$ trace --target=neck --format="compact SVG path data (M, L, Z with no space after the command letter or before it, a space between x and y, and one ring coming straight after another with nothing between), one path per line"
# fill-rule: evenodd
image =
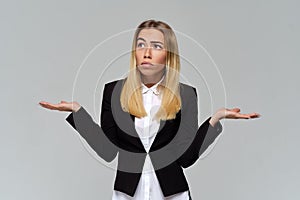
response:
M147 86L149 88L153 86L154 85L156 84L154 83L147 83L143 85Z
M162 75L150 77L148 75L147 77L142 75L141 78L141 79L145 86L146 85L147 87L151 86L150 87L154 85L160 81L162 79L163 75L162 73Z

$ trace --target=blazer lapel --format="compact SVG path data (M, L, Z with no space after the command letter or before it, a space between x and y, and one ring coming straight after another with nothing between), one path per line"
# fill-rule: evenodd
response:
M146 151L142 142L135 128L135 116L123 111L121 107L120 100L119 102L121 91L122 85L122 81L118 81L115 86L113 90L111 99L113 116L114 116L115 120L119 127L125 135L123 136L128 138L125 140L128 140L137 147ZM162 147L166 144L171 141L176 133L176 131L174 131L175 120L174 119L172 120L160 120L159 128L154 140L150 148L150 152L151 151L158 149ZM178 119L178 116L175 117Z
M151 146L150 151L154 151L159 149L166 145L173 140L178 130L180 124L181 116L181 111L180 111L176 114L176 118L175 119L167 120L160 120L160 124L157 135L156 136Z
M161 120L160 122L158 131L151 146L149 152L153 147L153 146L155 147L158 142L158 140L157 142L158 138L160 138L162 134L162 130L161 132L162 127L164 127L164 126L166 122L166 121ZM145 149L143 144L135 128L134 132L135 136L138 138L139 142L143 147L145 150L146 152L146 149ZM130 116L132 120L133 126L135 127L135 116L130 114Z
M124 112L121 106L120 101L120 97L122 86L122 81L118 81L115 85L112 92L111 101L112 112L116 123L117 123L118 127L121 131L122 136L119 136L123 138L124 142L128 142L132 144L138 148L139 149L145 150L145 149L139 137L137 131L136 133L135 125L134 120L135 122L135 117L132 115L126 112Z
M149 151L150 151L156 147L162 142L165 142L162 140L163 141L158 141L162 139L163 139L163 133L164 135L163 131L164 132L162 128L163 128L163 127L168 125L168 121L170 120L164 121L166 120L160 120L160 122L158 132L157 132L153 142L151 146ZM143 144L136 130L134 132L136 136L139 140L144 149L145 149ZM130 114L130 116L132 120L133 125L135 128L135 116L134 116Z

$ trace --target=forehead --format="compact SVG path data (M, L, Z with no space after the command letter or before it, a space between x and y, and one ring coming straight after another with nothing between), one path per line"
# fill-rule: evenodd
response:
M160 41L163 42L164 40L164 36L162 32L156 29L150 28L145 28L147 29L143 29L139 32L138 37L138 38L142 38L146 40L147 42L147 40L152 41L152 40L156 41Z

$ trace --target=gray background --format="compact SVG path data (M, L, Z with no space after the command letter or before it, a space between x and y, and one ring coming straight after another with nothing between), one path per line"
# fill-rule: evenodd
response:
M295 0L277 0L183 1L72 1L68 0L52 1L12 1L1 1L0 10L1 29L0 38L1 135L0 150L0 199L10 200L25 199L31 200L94 199L110 199L113 185L115 162L106 164L92 152L65 120L68 113L46 110L38 105L38 101L43 100L55 103L64 100L70 101L74 99L82 104L98 123L103 87L103 83L123 77L127 70L132 37L132 31L140 22L152 18L169 23L177 32L182 60L182 80L197 87L199 98L199 124L220 107L240 107L243 112L259 112L263 117L253 120L222 120L224 130L210 154L185 171L194 199L214 200L225 199L232 200L299 199L300 172L298 119L299 83L297 79L299 71L299 49L300 43L299 10L300 2ZM104 42L106 39L123 31L128 31ZM203 45L205 51L195 44L192 39ZM100 42L103 42L96 50L90 53ZM180 33L188 34L189 38Z

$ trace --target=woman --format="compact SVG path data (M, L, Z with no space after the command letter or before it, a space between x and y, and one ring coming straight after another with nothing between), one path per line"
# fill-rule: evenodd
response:
M247 119L259 117L259 113L241 114L239 108L228 109L222 108L209 118L198 128L197 98L196 89L192 87L179 82L180 61L176 37L170 26L161 21L147 20L139 25L134 36L131 56L130 71L126 79L115 81L105 84L103 95L101 114L101 127L96 124L84 108L77 102L60 101L57 105L42 101L40 105L48 109L72 112L66 119L82 136L101 158L110 163L118 154L118 166L112 200L136 200L151 199L186 200L191 199L189 188L182 168L186 168L192 165L222 131L222 127L219 121L224 118L235 119Z

